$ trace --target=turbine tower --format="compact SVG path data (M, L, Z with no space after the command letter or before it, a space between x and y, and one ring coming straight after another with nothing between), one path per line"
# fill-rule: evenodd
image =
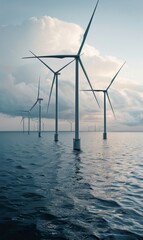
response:
M23 123L23 134L25 131L25 117L23 116L20 122L21 123Z
M31 112L33 108L37 105L38 102L39 104L39 123L38 136L41 137L41 103L43 99L44 98L40 98L40 79L39 77L38 91L37 100L36 101L30 109L29 111Z
M21 112L29 114L28 115L28 136L30 133L30 117L31 119L30 114L30 110L26 110Z
M59 113L58 108L58 85L60 72L64 69L74 61L75 61L75 59L71 61L58 70L56 71L55 71L48 65L32 52L30 51L38 60L42 63L54 74L52 83L49 96L48 104L47 108L47 112L48 112L51 98L52 93L54 84L55 82L56 87L55 102L56 102L55 106L56 104L55 109L55 131L54 140L57 141L58 141L58 111Z
M91 90L93 90L92 86L89 79L83 64L80 57L81 53L82 50L90 28L96 10L99 2L99 0L98 0L95 7L92 15L85 31L84 36L83 34L83 39L80 46L78 51L77 54L61 55L52 55L42 56L38 56L38 58L57 58L61 59L68 58L74 58L75 60L75 137L73 140L73 149L76 150L80 150L81 148L79 134L79 63L87 80L90 86ZM94 91L92 91L97 103L99 104ZM34 57L24 57L24 59L31 58L36 58Z
M106 96L107 96L110 106L114 116L115 118L115 115L112 104L111 103L110 97L109 96L108 91L112 84L115 79L121 70L125 63L125 61L123 64L117 72L113 78L108 86L105 90L97 90L99 89L93 90L82 90L85 91L90 91L99 92L103 92L104 96L104 126L103 139L106 140L107 138L107 134L106 119Z

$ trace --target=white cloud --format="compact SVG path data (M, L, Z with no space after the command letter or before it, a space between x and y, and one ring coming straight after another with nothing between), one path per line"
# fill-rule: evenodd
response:
M36 99L37 95L37 90L39 75L41 75L41 95L44 99L43 106L43 110L46 117L46 107L53 75L37 60L22 60L21 58L27 55L31 55L28 51L29 49L38 54L76 53L80 45L83 35L83 29L79 26L75 24L65 22L55 18L45 16L39 19L34 17L24 22L20 25L0 26L0 53L0 112L4 114L9 114L14 116L19 115L18 110L30 108ZM141 86L135 81L125 78L121 72L109 91L110 97L116 113L119 118L118 122L130 125L141 123L142 117L140 114L140 109L142 108L143 100L142 94L143 86ZM104 56L96 49L86 43L83 50L84 54L82 57L83 62L94 88L98 89L100 88L105 89L109 84L111 80L123 62L123 61L113 56ZM75 77L74 64L62 72L60 78L59 98L60 106L60 117L63 118L69 119L74 117L74 79ZM81 119L91 120L98 119L98 123L102 125L103 112L99 110L91 93L81 92L80 105ZM60 61L46 60L46 62L56 70L60 68L66 62ZM80 75L80 89L89 89L88 84L81 70ZM51 100L50 117L54 117L54 95ZM113 118L109 107L108 112L109 124L113 122ZM103 110L103 95L97 95ZM126 66L124 71L128 71ZM135 110L132 110L132 106L134 106Z

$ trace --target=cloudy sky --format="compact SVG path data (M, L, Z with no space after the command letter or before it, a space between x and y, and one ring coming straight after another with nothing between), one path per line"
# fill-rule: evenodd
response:
M37 97L37 91L39 75L41 79L41 87L40 96L44 99L42 104L43 120L46 129L54 129L54 106L55 100L53 91L48 120L46 111L49 93L53 75L50 71L37 60L23 60L22 57L31 55L29 51L30 50L37 54L77 53L85 30L97 0L94 0L35 0L0 0L0 130L20 130L22 127L20 123L23 110L29 110ZM118 131L126 130L128 131L143 130L143 114L142 110L143 106L143 34L142 27L143 17L142 13L143 5L143 0L122 0L118 1L112 0L100 0L99 4L92 23L83 51L82 60L90 79L94 89L105 89L109 84L111 80L125 60L126 64L109 90L109 93L116 116L116 121L114 118L110 108L107 102L107 121L109 130ZM74 121L74 63L61 72L59 83L59 104L60 130L70 129L70 121ZM80 91L80 110L81 130L93 129L95 125L98 131L103 129L103 94L96 93L102 109L99 109L91 93ZM57 70L69 61L57 60L45 60L47 64L55 70ZM89 89L88 84L81 70L80 73L80 89ZM32 114L36 120L39 111L36 107ZM33 130L36 123L33 121Z

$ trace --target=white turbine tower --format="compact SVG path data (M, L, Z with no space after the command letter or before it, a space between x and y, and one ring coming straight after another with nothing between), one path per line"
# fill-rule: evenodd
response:
M23 134L25 131L25 117L23 116L20 122L20 124L23 123Z
M44 98L40 98L40 79L39 77L38 91L37 100L36 101L30 109L29 111L31 112L33 108L37 105L38 102L39 104L39 123L38 136L41 137L41 103L43 99Z
M105 90L101 89L103 90L95 89L97 90L82 90L85 91L90 91L99 92L103 92L104 96L104 126L103 139L106 140L107 138L107 134L106 119L106 96L107 96L110 106L114 116L115 118L115 115L112 104L111 103L110 97L109 96L108 91L113 82L121 70L125 63L125 61L123 64L117 72L113 78L108 86Z
M26 110L21 112L29 114L28 115L28 136L30 133L30 117L31 119L30 114L30 110Z
M98 0L95 7L92 15L89 22L87 27L83 36L83 39L78 51L77 54L61 55L52 55L42 56L38 56L38 58L58 58L62 59L67 58L74 58L75 60L75 138L73 141L73 149L76 150L80 150L81 148L80 144L79 131L79 63L87 80L90 86L91 90L93 90L92 86L89 79L83 64L80 57L81 53L82 50L86 39L92 22L93 18L99 2L99 0ZM99 106L99 104L94 91L92 91L95 98L98 104ZM26 57L23 59L30 58L36 58L34 57Z
M58 108L58 85L60 72L64 69L74 61L75 61L75 59L71 61L58 70L56 71L55 71L48 65L32 52L30 51L39 61L43 64L54 74L52 83L49 96L48 104L47 108L47 112L48 112L51 98L52 93L54 84L54 82L56 86L55 101L56 101L55 108L55 133L54 140L57 141L58 141L58 111L59 113Z

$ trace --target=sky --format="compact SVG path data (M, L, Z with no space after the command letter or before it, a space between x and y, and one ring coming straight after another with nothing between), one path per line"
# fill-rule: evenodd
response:
M53 91L48 118L47 117L47 105L53 74L36 59L32 60L25 60L21 58L27 56L31 56L30 50L37 54L44 55L48 54L77 53L83 36L97 0L59 0L0 0L0 131L18 130L22 130L21 117L27 115L21 111L29 110L32 105L36 101L39 76L41 80L40 96L44 99L42 103L42 107L43 123L45 130L54 129L54 116L55 100ZM142 44L143 40L143 34L142 27L143 17L142 13L143 5L143 0L122 0L118 1L112 0L100 0L83 49L82 60L94 89L106 89L112 79L125 60L127 62L109 89L109 93L116 116L115 120L107 101L107 129L110 131L143 131L143 115L142 111L143 101L143 60L142 56L143 50ZM74 84L75 82L74 63L61 72L59 83L59 130L70 130L70 121L72 121L74 126ZM103 130L103 94L96 93L101 106L100 110L91 93L80 91L80 130L92 129ZM45 60L47 64L55 70L57 70L69 61L53 60ZM80 90L89 89L87 81L80 70ZM39 109L35 108L32 112L33 119L32 128L34 131Z

